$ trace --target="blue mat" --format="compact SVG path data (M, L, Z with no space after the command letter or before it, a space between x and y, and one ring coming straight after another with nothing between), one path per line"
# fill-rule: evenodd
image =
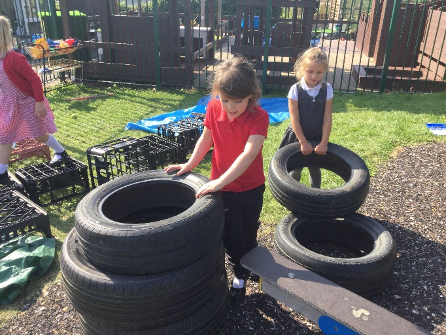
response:
M176 122L182 119L188 118L193 116L192 113L206 113L206 107L212 96L205 96L198 101L196 106L181 110L179 110L158 115L150 118L141 120L137 122L130 122L125 126L125 130L140 130L150 132L157 133L157 126L164 125L172 122ZM289 118L288 105L288 98L261 98L259 101L259 105L268 112L270 125L272 123L279 123Z
M446 124L434 123L427 123L426 126L428 127L430 131L436 135L446 135Z

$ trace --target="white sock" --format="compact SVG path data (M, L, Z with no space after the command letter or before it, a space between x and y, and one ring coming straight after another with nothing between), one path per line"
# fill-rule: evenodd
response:
M8 169L8 164L0 164L0 174L1 174L5 173Z
M234 276L233 282L232 286L235 288L243 288L244 286L244 280L242 279L238 279L238 278Z
M64 149L56 139L53 135L49 134L49 136L48 141L44 144L46 145L53 149L54 152L56 153L60 153L64 151Z

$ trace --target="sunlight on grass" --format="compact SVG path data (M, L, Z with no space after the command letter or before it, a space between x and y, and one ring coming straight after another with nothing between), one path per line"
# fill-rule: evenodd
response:
M444 142L446 137L435 136L426 127L425 123L446 123L446 92L436 94L391 94L385 95L361 93L353 94L335 94L333 105L333 124L330 141L352 150L364 160L373 176L383 167L399 148L430 142ZM126 137L142 137L148 134L141 131L127 131L123 128L129 122L133 122L160 114L195 106L199 99L208 93L204 91L180 89L160 91L149 89L120 88L116 86L106 87L73 85L50 92L48 98L55 114L58 131L54 134L75 159L87 164L86 152L88 148L110 140ZM60 276L58 258L63 239L74 226L74 214L77 205L84 195L80 195L45 207L49 215L53 233L56 239L56 258L49 271L43 276L27 285L25 292L12 304L0 310L0 324L20 311L17 302L24 298L31 301L40 296L44 287ZM279 204L270 193L267 180L259 236L273 235L276 225L289 211ZM289 121L271 125L263 150L265 175L268 176L268 166L277 149ZM323 171L323 188L336 188L344 183L337 175L328 171ZM209 153L194 171L206 177L210 177L211 156ZM12 171L21 167L44 161L34 158L24 161L19 161L11 165ZM71 98L99 95L112 92L111 96L82 100L67 100ZM267 97L286 97L286 92L280 93L274 92ZM303 174L302 184L308 183L307 174Z

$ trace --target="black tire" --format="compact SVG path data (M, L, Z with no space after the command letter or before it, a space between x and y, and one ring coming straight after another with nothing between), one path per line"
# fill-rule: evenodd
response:
M271 160L269 168L269 185L272 194L278 202L292 212L300 216L311 217L329 218L342 217L358 210L366 198L369 190L370 177L368 169L365 163L357 154L342 146L329 143L327 155L318 155L313 152L309 155L303 155L300 150L300 146L296 144L289 144L278 150ZM305 186L291 177L289 172L299 167L308 167L308 166L324 168L333 172L340 176L345 182L342 186L332 189L318 189ZM317 144L312 143L313 147Z
M161 170L156 171L146 171L124 176L108 182L93 190L80 201L75 212L75 224L79 241L89 261L95 266L103 270L118 274L136 275L160 273L180 268L196 261L212 249L222 237L224 218L223 200L220 193L212 193L196 199L195 195L199 188L210 180L192 172L178 177L173 174L168 174Z
M227 282L224 261L224 251L222 241L215 249L213 253L209 253L191 265L178 270L155 275L139 275L135 276L121 275L100 271L89 263L78 243L76 232L73 228L67 236L62 246L60 262L65 290L71 302L79 314L92 325L105 326L110 330L132 333L135 331L157 329L172 325L191 316L215 299L225 301L227 297Z
M372 218L359 214L352 214L344 218L330 219L311 219L290 214L282 219L275 230L275 243L277 248L291 259L318 274L360 295L367 296L378 292L385 288L391 281L396 261L396 246L390 232L381 224ZM349 246L359 254L353 257L332 257L315 252L306 247L310 244L320 242L333 242Z

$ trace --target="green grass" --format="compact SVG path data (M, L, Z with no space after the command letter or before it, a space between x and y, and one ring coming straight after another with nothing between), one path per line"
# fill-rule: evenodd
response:
M446 137L433 135L426 127L426 123L446 123L446 92L436 94L386 94L382 95L365 93L349 94L335 94L333 106L333 126L330 141L348 148L363 158L369 168L372 177L401 147L431 142L446 142ZM127 136L140 137L148 134L140 131L125 131L124 126L130 121L135 121L164 113L194 106L201 97L207 93L203 91L182 89L161 91L150 89L136 89L116 87L95 87L79 85L64 87L47 95L55 114L58 131L54 134L74 158L87 164L86 149L105 141ZM78 196L59 203L53 204L45 207L49 215L53 233L56 238L56 258L49 271L38 279L31 281L22 295L12 304L0 308L0 323L4 323L10 317L21 312L18 303L21 299L34 300L41 296L45 286L60 276L59 267L59 258L60 248L65 237L75 224L73 219L76 206L82 196ZM261 218L262 223L260 235L271 235L280 219L288 213L272 196L267 186ZM282 123L270 125L268 137L263 147L265 175L267 175L269 162L276 151L289 120ZM337 176L324 171L324 188L335 188L340 182ZM195 171L209 178L210 164L208 155ZM67 98L97 95L112 92L112 96L86 100L68 101ZM44 159L30 159L12 164L11 171L21 167L42 161ZM285 97L287 92L275 92L268 97Z

